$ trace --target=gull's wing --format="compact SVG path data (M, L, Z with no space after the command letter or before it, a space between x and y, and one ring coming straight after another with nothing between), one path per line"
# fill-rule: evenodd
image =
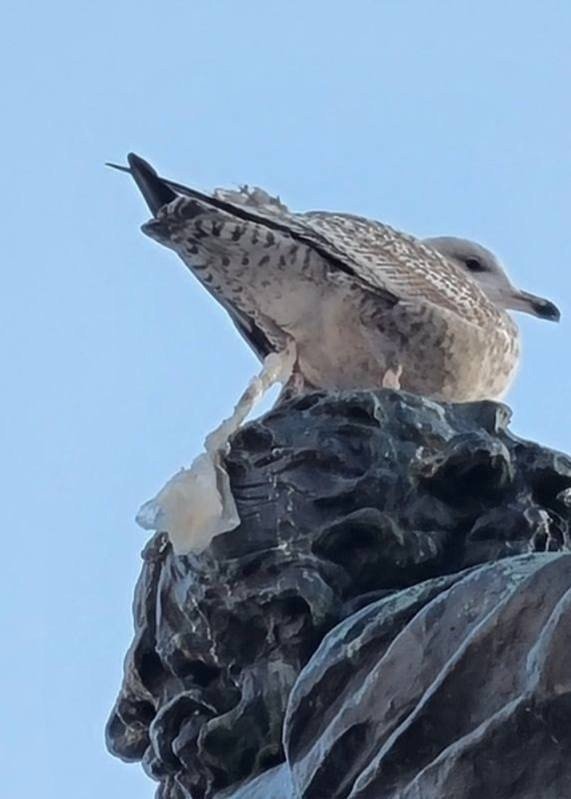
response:
M338 257L345 257L361 280L368 284L371 290L377 287L391 292L401 300L417 300L437 306L462 317L464 321L480 324L485 318L497 318L497 310L479 286L466 275L458 266L436 250L424 244L419 240L376 221L353 215L318 211L297 215L297 219L303 219L306 226L334 245Z
M210 197L173 181L163 179L164 183L175 192L199 199L210 200L223 210L231 211L240 208L247 218L264 223L274 229L289 233L293 238L313 246L336 268L354 277L364 289L374 294L382 294L384 299L402 300L427 302L445 309L472 323L481 324L485 318L497 318L497 309L477 284L452 262L435 249L410 236L380 222L355 215L320 211L294 214L277 198L272 197L261 189L218 190Z
M130 154L129 159L129 168L112 164L108 165L131 174L154 217L160 208L182 194L209 201L213 198L161 178L149 164L137 156ZM264 333L254 320L222 299L218 294L213 294L209 285L201 281L204 286L226 310L238 331L250 346L261 361L275 349Z
M326 259L331 266L359 280L359 268L355 269L343 248L338 250L336 241L320 232L317 226L306 223L306 214L295 214L282 210L279 214L260 203L253 203L246 193L241 193L245 198L244 202L230 201L225 197L232 196L237 197L241 192L216 191L213 195L207 194L159 176L153 168L139 156L128 154L129 168L111 164L107 165L132 174L154 217L162 206L181 195L197 200L211 207L216 208L233 216L238 219L258 223L273 231L280 232L297 241L310 246ZM384 291L380 281L376 285L371 282L370 289L378 293L383 293L385 298L396 302L399 298L391 293L390 289ZM286 209L281 203L256 189L252 194L260 193L282 209Z
M483 316L495 316L497 311L480 288L455 265L438 252L415 239L378 222L351 215L325 212L291 213L280 201L259 202L260 196L273 200L261 190L233 192L220 190L210 195L159 176L151 166L138 156L128 155L129 167L117 167L132 174L154 217L160 208L182 194L243 221L251 221L311 247L323 257L333 278L336 273L342 273L364 292L392 305L400 301L429 303L461 316L465 321L480 324ZM251 319L216 295L216 299L225 307L240 332L261 358L274 349L261 329Z

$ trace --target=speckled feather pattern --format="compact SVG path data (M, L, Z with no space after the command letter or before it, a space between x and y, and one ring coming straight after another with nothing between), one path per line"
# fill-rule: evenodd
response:
M519 361L519 335L512 317L492 303L480 288L455 263L418 240L381 223L350 215L324 212L292 213L281 202L259 189L219 190L213 195L253 212L249 220L212 206L205 201L182 196L162 208L143 229L149 235L177 252L195 275L223 305L262 330L273 349L281 350L289 339L296 342L299 355L297 368L309 386L319 388L373 388L381 386L387 370L399 370L401 388L441 400L462 401L501 397L510 385Z

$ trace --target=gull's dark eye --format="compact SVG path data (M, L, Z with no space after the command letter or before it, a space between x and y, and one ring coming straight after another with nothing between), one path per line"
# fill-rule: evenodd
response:
M473 272L486 272L487 268L481 261L476 258L468 258L465 260L465 264L468 269Z

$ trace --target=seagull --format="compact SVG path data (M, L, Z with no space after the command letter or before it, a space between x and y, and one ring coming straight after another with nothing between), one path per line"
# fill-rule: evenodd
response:
M215 471L221 469L218 454L225 451L229 437L272 384L282 382L285 397L313 390L400 389L440 401L459 402L502 398L513 381L520 359L520 335L509 310L521 311L546 320L558 321L561 314L553 302L514 287L495 254L477 243L447 235L421 240L377 221L350 214L319 211L296 213L260 188L218 189L209 194L163 178L141 157L129 153L127 166L109 165L131 174L153 217L141 227L146 235L177 253L191 272L224 308L263 366L237 403L234 414L208 436L204 446ZM145 526L156 524L156 504L143 513Z
M174 251L228 313L239 331L260 359L295 347L296 355L291 376L297 390L374 389L387 384L440 401L461 402L484 399L501 399L511 384L520 359L519 331L508 310L521 311L556 322L561 314L552 302L514 287L496 256L481 245L452 236L419 240L379 222L349 214L322 212L291 213L284 204L260 189L218 190L209 195L160 177L144 159L130 153L127 167L117 167L131 173L154 217L141 228L146 235Z

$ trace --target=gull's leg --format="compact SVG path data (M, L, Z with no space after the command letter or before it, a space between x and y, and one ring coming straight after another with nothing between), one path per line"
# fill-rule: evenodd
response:
M402 366L398 365L397 367L392 367L387 369L383 375L382 384L382 388L387 388L391 389L400 390L400 380L402 373Z
M183 469L169 481L153 499L144 504L137 515L137 521L143 528L167 532L175 553L181 555L200 551L207 547L214 536L234 529L241 523L231 491L229 478L222 462L222 457L226 450L229 438L240 426L254 406L276 382L287 383L293 371L297 355L293 341L283 351L267 356L260 373L254 377L236 404L233 414L206 437L204 445L205 451L196 458L189 469Z

